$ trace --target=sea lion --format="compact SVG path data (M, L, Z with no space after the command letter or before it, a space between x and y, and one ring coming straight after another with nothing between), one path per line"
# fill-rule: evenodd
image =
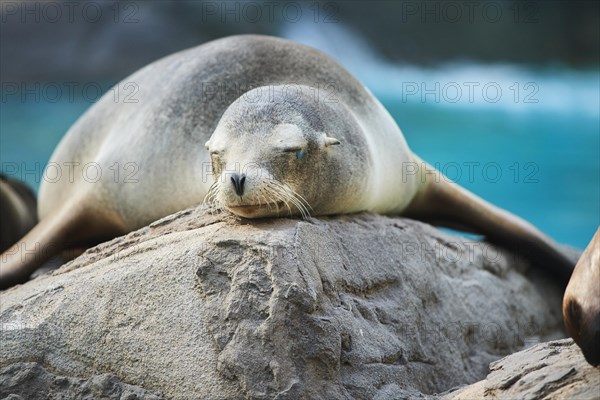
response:
M0 284L5 287L25 280L42 261L66 246L96 243L132 231L173 212L205 202L247 218L278 216L345 214L364 211L407 216L482 233L491 241L520 248L567 281L574 264L551 239L523 220L488 203L447 180L412 153L395 121L366 87L328 56L310 47L268 36L246 35L220 39L169 56L148 65L122 81L117 87L133 86L138 89L132 101L115 104L113 90L102 98L73 125L50 158L51 167L63 166L62 177L41 183L39 202L40 224L1 257ZM36 242L40 245L32 257L26 255Z
M563 317L567 331L581 349L585 358L591 365L596 366L600 365L600 228L599 228L577 263L566 289L563 300Z
M35 195L32 190L23 183L0 174L0 252L4 251L14 244L26 234L37 222L37 213L36 209L37 205Z

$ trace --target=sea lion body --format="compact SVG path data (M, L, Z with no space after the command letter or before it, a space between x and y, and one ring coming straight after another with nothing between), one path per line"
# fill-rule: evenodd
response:
M137 102L115 104L113 92L109 92L76 122L59 145L49 161L62 167L64 177L57 182L43 181L40 188L39 215L42 220L73 198L85 197L96 212L109 213L127 231L136 229L166 215L202 202L212 182L209 154L204 147L228 106L249 90L261 87L263 100L272 96L278 85L286 85L290 97L295 97L299 87L303 96L321 96L316 102L333 105L344 104L363 127L374 134L365 136L361 144L369 148L364 152L378 158L378 164L370 160L366 163L373 181L364 191L368 193L381 192L390 199L389 204L375 204L346 211L353 212L364 210L393 213L401 210L414 193L416 184L407 191L401 176L373 170L379 165L394 165L398 159L410 161L410 153L402 134L390 115L374 96L357 80L327 56L311 48L279 39L260 36L240 36L219 40L174 54L149 65L123 80L119 87L132 82L139 89L133 97ZM73 169L74 183L67 179L67 167ZM97 171L102 171L102 178L96 182Z
M22 238L37 222L36 203L36 199L32 190L23 183L4 176L0 175L0 252L2 252Z
M565 291L563 299L563 317L567 331L582 350L585 358L592 366L600 366L600 229L597 229L596 233L578 261Z
M35 243L50 244L57 250L66 246L96 243L131 231L171 213L198 204L205 200L247 218L292 215L323 215L368 211L387 214L401 214L440 224L484 233L491 241L530 248L533 255L567 277L574 265L550 239L526 222L483 201L429 169L410 150L395 121L369 90L331 58L309 47L272 37L249 35L220 39L158 60L123 80L116 88L135 88L134 95L122 102L115 102L115 91L110 91L72 126L55 151L49 164L62 167L62 177L41 183L39 202L40 223L23 239L21 245ZM6 286L25 279L51 252L25 261L18 244L3 255L0 270L0 284Z

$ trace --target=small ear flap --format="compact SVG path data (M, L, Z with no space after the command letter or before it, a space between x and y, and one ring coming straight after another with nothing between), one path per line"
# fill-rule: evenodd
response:
M342 143L337 139L332 137L326 136L325 135L324 143L326 147L334 145L338 145Z
M206 142L205 145L206 149L209 149L210 144L210 140Z

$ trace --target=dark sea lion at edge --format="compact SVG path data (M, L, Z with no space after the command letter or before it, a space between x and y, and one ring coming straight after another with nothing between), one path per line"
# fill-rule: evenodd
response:
M581 349L585 358L591 365L596 366L600 365L600 228L599 228L577 263L574 271L566 289L563 300L563 317L567 331Z

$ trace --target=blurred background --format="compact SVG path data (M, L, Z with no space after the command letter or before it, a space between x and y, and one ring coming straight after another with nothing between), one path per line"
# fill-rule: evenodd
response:
M142 66L165 55L227 35L249 33L274 35L314 46L331 55L370 88L391 113L403 131L412 150L455 181L488 200L527 219L558 240L583 249L600 223L600 11L598 1L356 1L334 2L310 1L86 1L4 1L0 2L0 170L8 176L26 181L36 191L45 165L58 142L76 119L108 90L117 102L135 94L130 89L110 90L112 86Z

